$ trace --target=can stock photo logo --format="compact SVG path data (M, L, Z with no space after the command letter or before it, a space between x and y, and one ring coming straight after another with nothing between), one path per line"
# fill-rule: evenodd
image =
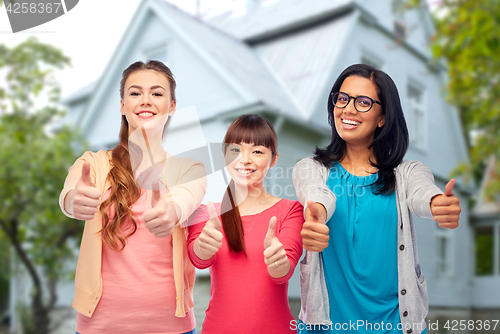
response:
M65 14L74 8L78 4L79 0L3 0L4 4L9 20L13 34L15 33L38 26L55 19Z

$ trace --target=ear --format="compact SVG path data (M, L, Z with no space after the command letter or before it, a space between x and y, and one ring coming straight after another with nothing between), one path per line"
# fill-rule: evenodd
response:
M175 100L171 103L168 114L169 116L173 116L175 114L176 108L176 102Z
M271 169L272 168L276 165L277 161L278 161L279 153L275 153L277 154L273 157L273 159L269 168Z
M122 115L125 115L124 110L124 103L122 98L120 101L121 108L120 106L120 111Z
M378 123L378 127L382 128L381 127L385 124L385 115L382 115L382 117L380 121Z

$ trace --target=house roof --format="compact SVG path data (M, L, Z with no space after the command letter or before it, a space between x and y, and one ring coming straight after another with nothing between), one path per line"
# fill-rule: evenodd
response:
M158 9L163 11L179 25L206 52L210 55L215 62L225 70L226 74L231 76L238 81L247 92L252 100L249 103L261 102L271 108L276 110L280 113L292 118L305 118L306 116L296 104L294 104L293 100L266 67L252 47L242 41L237 39L222 31L216 29L180 10L163 0L152 0L158 5Z
M293 30L312 23L317 22L342 13L352 8L354 4L354 0L288 0L286 1L279 1L267 6L261 5L256 7L244 15L237 17L226 15L222 15L209 20L207 23L241 40L253 41L259 39L265 38L288 31Z

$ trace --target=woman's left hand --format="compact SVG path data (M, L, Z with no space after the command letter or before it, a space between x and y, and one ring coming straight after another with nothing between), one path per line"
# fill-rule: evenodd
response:
M290 264L287 256L282 244L275 235L275 233L277 218L273 216L270 220L268 230L266 236L264 240L264 258L267 268L269 275L274 278L279 278L284 276L289 273L290 268Z
M432 199L430 204L433 217L434 220L439 223L439 226L443 228L454 229L459 226L459 220L461 211L460 204L460 200L454 196L453 187L455 183L455 179L451 179L448 183L445 188L445 193L441 195L434 196Z
M173 234L175 225L177 224L179 220L175 206L174 202L169 202L162 198L158 198L155 202L156 203L153 208L148 210L140 217L144 220L146 228L157 237L162 238L170 236ZM153 190L153 195L159 197L157 191Z

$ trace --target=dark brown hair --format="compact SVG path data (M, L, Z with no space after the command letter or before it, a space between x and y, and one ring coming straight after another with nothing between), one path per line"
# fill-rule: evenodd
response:
M140 195L140 190L136 184L130 159L129 144L129 125L125 115L122 115L121 126L119 137L120 142L112 151L112 157L110 162L112 167L107 176L107 180L111 185L111 194L101 205L99 209L104 219L104 224L101 231L103 240L109 247L117 251L123 250L126 244L126 239L136 232L137 226L133 212L131 210L131 206L136 202ZM123 71L120 86L120 96L123 100L126 81L133 72L144 70L152 70L163 74L168 78L172 101L175 101L175 93L176 83L169 68L161 62L151 60L146 63L139 61L132 64ZM128 216L131 220L133 225L131 231L123 236L121 232L121 226ZM108 217L107 210L110 207L114 212L113 217ZM164 132L169 125L166 124Z
M277 136L274 127L265 117L259 115L250 114L240 116L232 123L227 131L223 141L223 149L225 154L227 147L231 144L247 143L265 147L270 149L274 158L277 153ZM221 220L229 250L233 252L242 252L246 255L243 226L240 214L235 199L235 185L233 180L231 180L224 195L221 205Z

